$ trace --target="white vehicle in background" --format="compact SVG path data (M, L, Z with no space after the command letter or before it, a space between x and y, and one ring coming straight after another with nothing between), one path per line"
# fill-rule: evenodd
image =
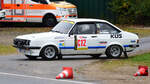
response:
M58 21L59 23L62 19L77 18L77 10L76 6L63 0L0 0L0 22L33 22L42 23L46 26L53 26L57 24Z
M14 47L15 47L22 53L27 57L30 59L36 59L37 57L41 57L44 59L52 59L56 58L57 55L59 57L57 58L62 58L63 55L90 55L94 57L98 57L103 54L107 54L107 57L118 58L122 55L123 52L128 52L132 51L137 47L139 47L139 39L137 35L136 34L127 32L120 29L107 21L103 20L93 19L67 19L69 20L64 20L59 23L49 32L39 33L26 35L18 36L14 39Z

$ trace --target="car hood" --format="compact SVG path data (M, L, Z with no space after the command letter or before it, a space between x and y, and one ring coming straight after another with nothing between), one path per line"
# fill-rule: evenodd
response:
M22 35L15 37L18 39L24 39L29 40L40 39L48 37L52 37L50 38L52 39L58 36L61 36L61 33L51 32L45 32L43 33L38 33L32 34Z
M133 33L125 31L124 34L124 35L128 35L127 38L129 38L133 39L134 38L139 39L138 35L135 33Z
M53 5L57 7L64 8L76 8L76 6L72 4L65 1L55 1L57 2L52 2L52 6Z

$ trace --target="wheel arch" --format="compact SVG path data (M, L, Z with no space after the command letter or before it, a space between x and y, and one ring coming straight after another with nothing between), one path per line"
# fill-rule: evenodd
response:
M111 43L106 46L106 50L111 46L116 45L120 46L124 52L124 48L122 44L118 42L113 42ZM105 52L106 52L106 51L105 50Z
M46 44L41 47L39 55L40 53L41 55L42 49L43 49L48 46L52 46L57 50L58 54L60 54L60 50L58 46L56 44L50 43L52 44Z

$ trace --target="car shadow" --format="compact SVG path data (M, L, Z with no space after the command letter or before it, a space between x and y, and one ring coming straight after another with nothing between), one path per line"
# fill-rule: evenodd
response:
M85 57L87 56L81 57L77 56L79 57L73 56L71 56L67 57L69 56L65 56L61 59L56 59L58 58L51 60L43 60L41 57L37 59L33 60L27 58L25 59L15 59L18 61L70 61L83 60L104 60L117 59L127 59L125 57L115 58L101 57L97 58L89 57L90 56Z

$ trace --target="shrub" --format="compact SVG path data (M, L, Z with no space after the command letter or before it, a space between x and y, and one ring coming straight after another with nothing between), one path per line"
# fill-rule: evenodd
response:
M111 9L111 11L115 13L116 17L116 19L117 23L122 24L140 24L144 25L146 24L150 24L150 1L148 0L112 0L109 4L109 9Z

